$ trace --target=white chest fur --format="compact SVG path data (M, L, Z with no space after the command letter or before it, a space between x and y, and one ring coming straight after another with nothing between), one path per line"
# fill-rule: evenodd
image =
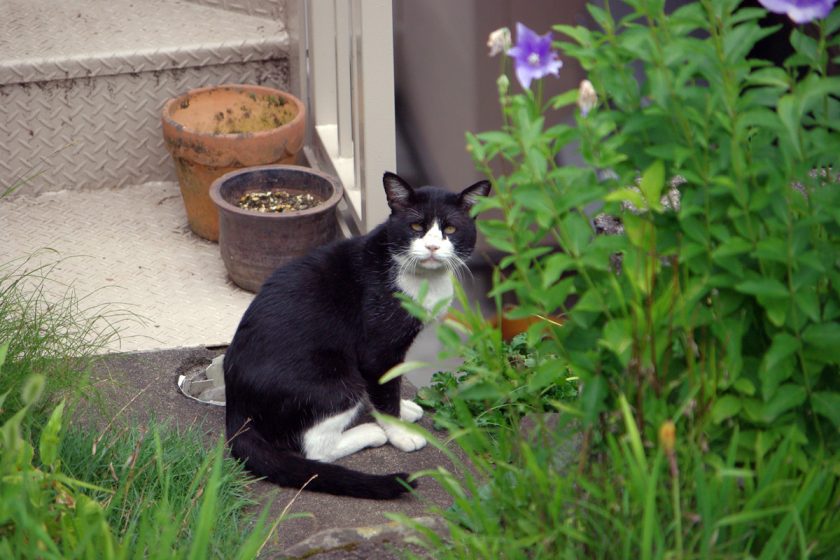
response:
M435 319L443 315L449 307L454 293L452 277L448 270L442 270L424 274L414 274L406 271L398 274L396 281L398 289L420 303L428 312L432 312L439 302L445 301ZM422 301L418 301L424 282L427 284L425 297Z

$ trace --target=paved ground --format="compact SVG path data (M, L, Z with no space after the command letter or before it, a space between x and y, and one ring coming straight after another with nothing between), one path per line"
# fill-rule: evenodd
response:
M393 526L385 525L389 520L382 514L389 511L397 512L413 517L428 517L430 506L448 507L451 502L447 494L432 479L420 479L417 495L387 502L338 497L304 491L289 508L289 513L307 513L307 517L283 522L272 538L264 556L269 558L284 557L283 551L288 551L296 557L324 558L393 558L393 549L401 550L406 546L401 539L405 536ZM224 431L224 408L199 403L183 396L176 387L177 376L207 365L222 349L193 348L107 356L98 367L93 379L101 389L108 411L106 419L94 420L100 423L110 421L114 412L124 409L115 422L130 421L144 423L151 417L171 419L178 426L200 425L206 429L208 443L216 441ZM376 449L368 449L339 461L343 465L359 470L375 473L402 471L413 472L442 466L450 470L455 469L441 452L428 445L418 452L405 453L387 445ZM282 489L268 483L254 482L253 491L260 500L273 502L272 510L276 515L291 501L296 492L291 489ZM428 417L420 423L430 429ZM406 397L413 390L406 386Z
M193 234L189 229L177 183L160 182L115 189L47 193L34 197L24 195L0 201L0 223L3 234L0 243L0 264L30 259L26 266L30 270L46 265L51 268L46 288L61 296L71 285L85 308L97 313L119 312L120 316L120 336L105 350L119 352L224 344L229 342L242 314L254 295L240 289L229 281L217 245Z

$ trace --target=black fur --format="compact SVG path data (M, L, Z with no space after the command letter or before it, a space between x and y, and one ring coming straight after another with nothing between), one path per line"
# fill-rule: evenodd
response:
M466 259L475 244L475 226L468 213L476 197L488 194L488 182L476 183L459 195L429 186L414 190L397 176L386 172L383 180L392 215L369 234L322 247L272 273L245 313L224 359L226 391L226 426L232 454L243 461L250 471L282 486L301 487L315 475L306 489L348 496L382 499L396 498L408 490L407 474L370 475L303 457L302 434L320 420L346 410L360 402L369 403L380 412L399 417L400 379L381 385L377 382L387 370L403 361L408 348L423 325L403 309L394 295L397 266L392 256L405 250L414 238L424 234L413 230L411 224L423 223L426 229L434 219L457 226L451 238L459 258Z

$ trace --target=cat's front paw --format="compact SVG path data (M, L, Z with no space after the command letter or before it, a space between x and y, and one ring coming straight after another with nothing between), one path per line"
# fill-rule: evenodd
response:
M402 399L400 403L400 419L407 422L417 422L423 415L423 410L421 406L409 400Z
M422 448L427 444L426 440L423 436L416 434L398 426L388 426L385 429L389 442L395 447L406 452L410 452L418 450Z
M364 447L379 447L387 443L388 437L384 430L377 424L371 422L356 426L352 431L356 432L361 441L365 442Z

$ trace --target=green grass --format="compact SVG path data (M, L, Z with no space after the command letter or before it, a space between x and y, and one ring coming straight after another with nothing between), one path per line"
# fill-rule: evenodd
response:
M430 437L429 442L439 448L455 464L458 476L440 469L419 473L434 478L453 497L453 507L434 511L447 521L448 535L443 536L400 514L388 516L419 531L428 556L438 559L485 558L523 559L632 558L650 559L835 558L840 535L840 488L832 471L838 467L830 460L815 461L803 471L790 460L800 445L790 436L768 456L757 452L751 460L735 459L740 435L734 430L727 452L723 456L703 451L689 444L678 431L675 450L642 439L629 406L622 406L624 434L609 434L605 452L583 472L559 456L568 448L569 426L549 429L537 444L515 432L501 431L494 438L467 416L461 418L463 426L453 437L468 459L468 466L447 446Z
M89 303L89 296L79 296L72 286L63 285L51 279L54 269L64 261L48 249L31 256L0 264L0 342L8 343L8 359L0 381L0 394L9 392L5 407L0 413L0 422L20 408L19 391L25 379L34 373L43 374L46 381L46 396L37 403L27 420L36 424L43 421L59 397L73 398L81 394L89 394L87 380L91 368L96 359L110 343L119 337L119 326L126 321L140 320L137 316L111 305L94 305Z
M110 307L86 306L70 287L57 293L48 278L53 265L27 268L31 260L0 266L0 447L0 558L253 558L265 540L268 525L267 508L257 520L247 491L250 480L236 461L224 457L222 441L212 449L199 429L177 430L158 421L142 426L136 424L101 436L82 427L64 431L65 403L95 396L86 379L99 354L118 332L116 321L134 318Z
M115 431L102 438L88 430L72 429L65 434L60 451L64 472L69 476L103 489L89 493L91 497L104 505L108 523L121 537L128 538L144 517L164 503L174 512L178 512L179 539L189 539L197 521L199 499L206 491L207 478L211 464L207 464L207 457L212 454L202 430L195 428L178 430L158 420L144 426L132 426L123 431ZM251 479L245 475L240 463L226 457L221 463L217 493L218 506L209 543L209 550L214 557L225 558L225 551L233 550L242 544L245 537L244 526L254 521L252 511L255 503L247 491Z

